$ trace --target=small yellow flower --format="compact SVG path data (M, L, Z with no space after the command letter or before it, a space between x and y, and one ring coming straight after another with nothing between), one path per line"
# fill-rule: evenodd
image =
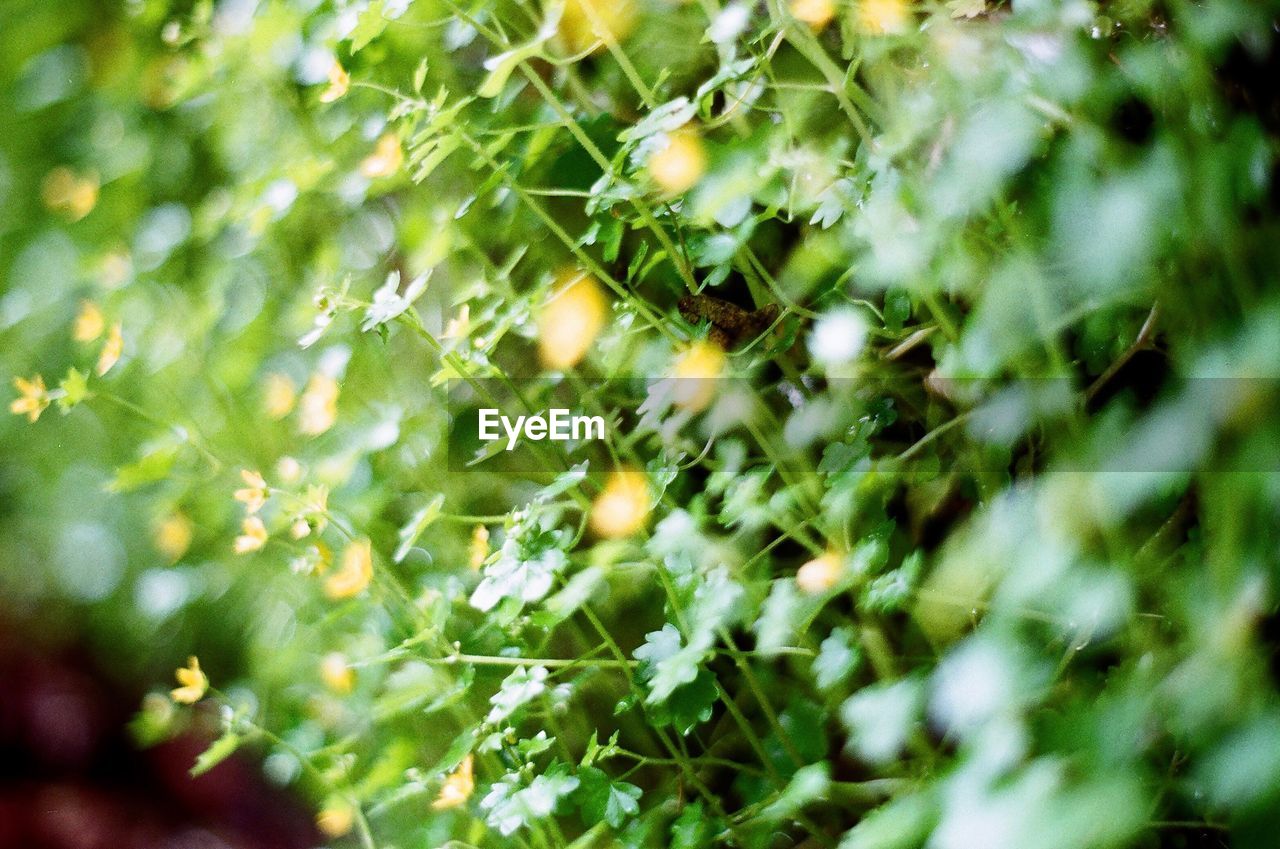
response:
M103 376L117 363L123 353L123 345L122 326L117 323L111 327L98 359L95 371L98 376Z
M268 485L262 475L256 471L241 469L240 474L242 479L246 486L233 492L234 499L244 503L249 514L257 513L265 504L269 497Z
M815 30L821 30L832 20L836 12L836 7L833 0L791 0L790 7L791 16L808 25Z
M551 369L560 370L571 368L581 360L594 342L605 323L608 307L606 298L595 278L580 272L572 271L562 274L553 288L549 299L537 316L539 356L544 366Z
M44 410L49 406L51 399L41 375L36 374L29 381L16 376L13 381L14 386L18 389L20 396L12 401L9 408L11 413L17 415L27 415L29 422L33 423L37 421Z
M339 393L339 385L333 378L317 372L310 379L299 401L299 427L302 433L309 435L318 435L330 429L336 420L337 412L336 406Z
M288 376L277 373L272 373L265 378L263 389L263 408L267 416L273 420L282 419L292 411L297 398L297 389L295 384Z
M190 546L193 536L194 526L191 520L181 512L173 512L155 524L152 534L152 540L155 547L170 563L176 562L186 553Z
M490 553L490 533L487 527L482 524L477 524L473 530L468 551L468 560L470 568L474 571L480 569Z
M473 756L469 753L454 771L446 777L439 794L432 804L433 810L445 810L461 806L466 802L473 792L475 786L473 768Z
M354 671L348 663L346 656L339 652L330 652L322 658L320 668L321 678L326 687L337 694L342 695L352 692L354 683Z
M41 197L47 209L62 214L73 222L84 218L96 205L99 194L99 182L96 174L88 173L82 176L63 165L51 170L42 181L41 190Z
M353 807L349 802L335 797L328 800L316 817L317 827L329 838L339 838L349 833L354 825L355 815Z
M457 316L448 320L442 334L442 338L455 339L461 339L468 335L470 328L469 304L464 303L459 309Z
M697 340L676 359L671 376L676 379L673 397L675 404L692 412L700 412L710 404L716 393L716 382L724 373L727 363L726 354L717 344L704 340Z
M398 137L392 133L386 133L379 138L375 145L374 151L360 163L359 173L366 178L373 178L389 176L397 172L403 163L403 151Z
M858 0L856 20L858 28L864 33L873 35L900 34L907 30L911 21L909 6L906 0Z
M326 578L324 585L325 594L331 599L336 600L350 598L360 594L367 588L372 578L372 563L371 542L367 539L361 539L348 544L343 552L341 563L337 571Z
M808 594L819 594L832 588L846 572L845 558L834 552L828 552L803 564L796 573L796 581L799 588Z
M694 130L685 128L669 133L667 146L651 155L647 163L648 172L656 185L667 195L679 195L697 184L705 172L707 163L707 156L699 134Z
M193 704L201 700L208 690L208 678L201 669L197 657L190 655L187 666L176 670L175 676L180 686L171 690L171 698L176 702L182 704Z
M350 76L340 63L335 59L329 70L328 81L328 86L321 94L319 98L321 103L328 103L333 102L345 95L350 87Z
M238 554L244 554L254 552L263 548L268 539L268 534L264 524L259 517L252 515L243 519L241 535L237 536L234 541L234 551Z
M579 53L589 48L602 46L609 41L618 41L626 37L634 27L636 15L635 6L632 0L567 0L559 24L559 34L571 52Z
M74 321L72 335L74 340L78 342L88 342L97 339L105 329L105 321L101 309L92 301L84 300Z
M635 470L625 469L614 472L608 479L602 491L591 506L590 523L595 534L605 538L619 538L629 536L644 526L651 511L651 494L645 474Z

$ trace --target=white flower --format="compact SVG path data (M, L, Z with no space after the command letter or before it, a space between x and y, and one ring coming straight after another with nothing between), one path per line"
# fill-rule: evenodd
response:
M809 347L814 360L827 368L849 365L862 351L867 341L868 329L866 320L858 310L848 307L842 307L827 313L819 319L810 336Z
M1016 678L1018 663L1000 644L990 639L973 637L951 651L934 672L930 705L930 715L949 730L963 735L978 728L997 715L1018 708L1019 695Z
M740 3L734 3L721 10L707 29L707 38L716 45L724 45L732 42L738 38L746 28L749 21L750 10L747 5Z
M864 760L873 764L889 763L901 751L918 719L917 715L921 700L921 688L918 680L904 679L897 682L872 685L862 688L845 702L841 709L841 717L849 735L849 747Z
M486 718L487 723L495 725L510 717L519 707L544 693L547 688L545 682L548 676L548 670L542 666L536 666L528 670L520 666L504 680L499 690L490 700L492 708Z
M374 292L373 301L366 311L361 330L365 332L391 321L406 311L425 289L430 276L430 271L416 277L408 285L403 295L399 293L400 275L399 270L394 270L389 273L383 286Z

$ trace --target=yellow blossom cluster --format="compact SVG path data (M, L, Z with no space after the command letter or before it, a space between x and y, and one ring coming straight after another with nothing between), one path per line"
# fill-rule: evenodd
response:
M598 336L606 321L608 306L607 300L600 286L592 276L572 270L562 273L554 286L547 301L537 316L538 346L540 359L546 368L561 370L571 368L581 360Z
M350 88L350 75L336 59L331 66L329 71L327 88L321 93L319 100L323 103L331 103L343 97Z
M35 423L51 402L51 396L48 391L42 376L38 374L29 379L15 377L13 382L19 393L19 397L13 400L10 405L10 412L16 415L26 415L29 422Z
M330 599L339 600L355 597L363 592L369 586L373 574L371 541L366 538L351 541L344 549L338 569L332 574L326 577L324 584L324 592Z
M690 127L684 127L669 134L666 146L652 154L647 161L647 170L654 183L667 195L672 196L682 194L695 186L705 173L707 165L707 154L699 133Z
M339 385L334 378L322 373L317 373L312 375L299 400L299 429L304 434L314 436L325 432L331 428L336 420Z
M559 23L559 33L569 50L575 53L598 49L611 42L615 43L626 37L634 27L636 19L636 10L633 0L566 0Z
M464 804L471 796L475 788L474 773L474 755L468 754L454 771L447 776L436 799L432 802L432 808L436 810L444 810L458 807Z
M722 348L710 341L700 340L694 342L676 358L671 374L676 382L673 395L676 405L695 413L706 409L714 398L717 390L717 380L724 374L727 364L727 358Z
M796 575L796 581L799 588L807 594L820 594L834 587L846 573L846 559L835 552L827 552L808 561L799 568Z
M375 144L373 152L360 162L358 171L361 175L370 179L389 176L395 174L403 164L404 156L400 140L394 133L388 132L380 137Z
M41 198L46 207L51 211L59 213L72 222L78 221L88 215L96 206L99 196L99 180L97 175L91 172L80 174L65 166L60 166L51 170L45 177L41 185Z
M607 480L602 491L592 504L590 515L590 524L593 531L602 538L619 538L631 535L644 526L652 509L652 496L646 476L642 472L632 469L622 469L613 473Z
M193 704L201 700L207 692L209 684L208 678L201 668L197 657L191 656L188 660L187 666L176 670L175 676L180 686L171 690L171 696L174 701L183 704Z

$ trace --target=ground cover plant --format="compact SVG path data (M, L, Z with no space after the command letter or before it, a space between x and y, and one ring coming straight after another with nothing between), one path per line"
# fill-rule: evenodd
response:
M139 747L195 731L211 742L191 768L199 776L246 757L313 805L326 842L373 847L788 847L979 849L1274 846L1280 827L1280 700L1276 697L1280 482L1276 3L1235 1L509 0L128 0L122 3L9 1L0 18L0 372L14 379L0 436L0 614L39 641L83 640L106 676L151 687L130 727ZM459 422L498 397L514 415L565 403L608 424L605 439L482 444Z

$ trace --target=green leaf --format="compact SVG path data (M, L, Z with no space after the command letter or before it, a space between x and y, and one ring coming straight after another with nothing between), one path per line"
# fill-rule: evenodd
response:
M758 819L767 822L780 822L792 818L810 804L827 796L831 781L831 769L828 763L823 762L805 766L796 771L791 780L777 799L758 815Z
M574 488L585 478L588 467L588 461L584 460L558 475L553 482L541 489L536 496L536 500L545 503Z
M775 581L761 611L761 615L752 626L757 636L757 650L765 654L770 654L791 643L801 622L820 600L815 601L812 596L801 597L793 580L780 579Z
M423 714L429 715L456 704L463 699L470 689L475 677L475 667L469 666L464 668L450 687L433 699L422 709Z
M595 767L588 766L579 769L578 776L581 782L575 794L585 824L591 825L602 820L614 828L619 828L628 817L639 812L639 800L642 794L641 788L623 781L614 781L603 771Z
M200 776L212 769L235 752L242 739L240 735L231 731L227 731L210 745L203 753L198 756L194 765L190 770L190 774L194 777Z
M422 533L427 527L439 518L444 502L444 494L436 495L430 502L415 513L411 519L399 532L399 543L393 555L393 561L399 563L403 561Z
M500 94L510 76L521 63L539 55L544 39L536 39L492 57L484 62L484 68L489 72L475 94L482 98L491 99Z
M656 726L672 726L681 736L687 736L699 725L711 719L718 694L714 673L706 669L701 669L692 682L674 689L663 703L647 708L647 715Z
M137 461L118 468L115 475L106 487L109 492L118 493L130 492L144 486L167 478L172 470L179 453L179 446L170 442L165 442L146 451Z
M812 670L818 687L825 691L829 691L847 680L857 669L861 661L861 652L852 629L844 626L834 629L828 637L821 642L819 653L813 662Z
M702 849L712 844L712 836L719 827L719 822L707 815L700 799L685 806L671 826L671 834L670 849Z
M580 766L589 767L599 760L603 760L613 757L617 754L620 731L615 731L603 746L598 741L598 732L594 730L588 741Z
M412 160L416 166L411 179L416 183L420 183L429 177L462 143L455 136L441 136L429 143L414 150Z
M476 730L468 727L454 738L445 752L433 767L432 772L439 773L446 773L451 772L459 766L468 754L474 750L477 740Z
M551 628L565 621L581 608L604 583L606 578L604 570L597 566L592 566L574 575L561 591L547 599L543 609L532 614L533 621L541 627Z
M846 833L839 845L839 849L916 849L923 844L937 819L936 805L929 797L921 795L899 797L883 805L862 818L855 827Z
M877 577L863 588L859 602L863 608L883 615L899 611L911 598L920 574L922 565L922 553L917 550L906 557L900 567Z
M626 283L632 284L644 261L648 251L648 242L641 242L638 247L628 266L626 273Z
M70 368L65 378L59 384L63 394L58 400L59 407L64 414L80 403L91 397L88 387L86 375L75 368Z
M367 7L360 15L357 23L350 36L351 42L350 48L353 55L366 46L386 29L388 21L384 16L384 0L372 0Z
M618 219L611 219L602 226L603 237L602 248L602 256L606 262L614 262L618 257L623 231L623 222Z

